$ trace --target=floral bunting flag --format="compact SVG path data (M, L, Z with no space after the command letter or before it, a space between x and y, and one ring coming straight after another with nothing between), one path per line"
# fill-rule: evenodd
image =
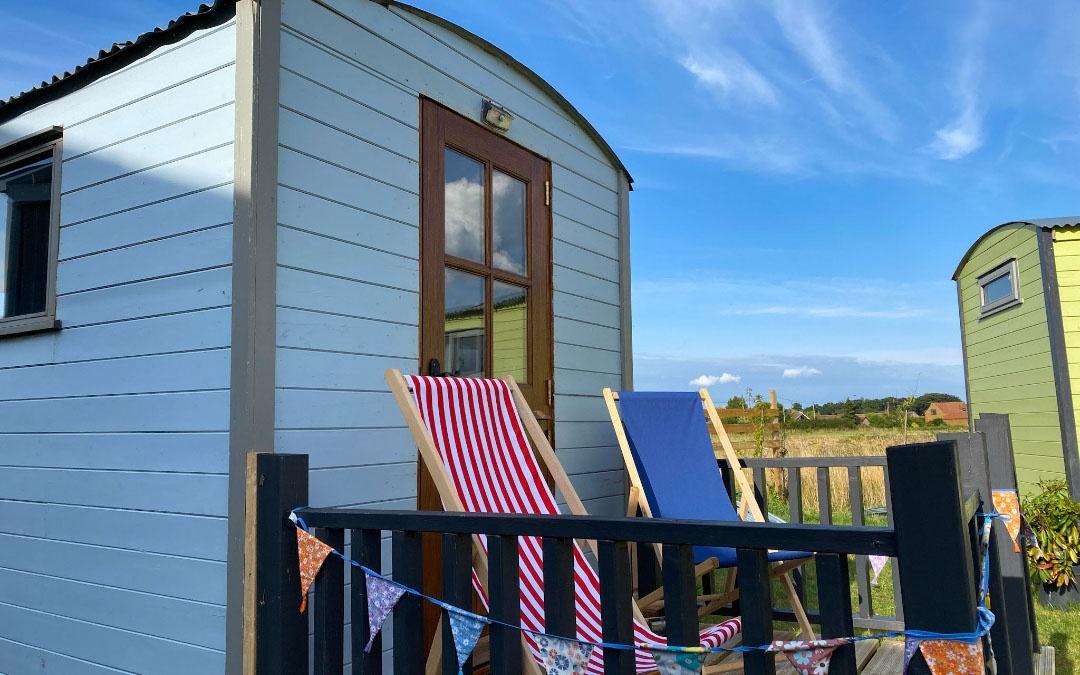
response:
M903 668L902 673L906 674L911 660L914 655L919 648L919 646L922 641L921 639L910 637L905 637Z
M535 642L542 667L548 675L584 675L587 670L587 665L595 645L555 636L530 632Z
M876 586L878 583L878 579L889 559L887 556L873 555L868 556L868 557L873 573L871 583Z
M469 658L476 645L485 624L483 617L478 615L455 608L448 608L449 621L454 641L460 675L462 674L464 665Z
M369 630L369 640L365 648L365 652L370 653L374 640L393 608L405 593L405 588L390 581L365 572L366 582Z
M300 613L305 613L307 600L307 594L327 556L332 552L333 548L299 527L296 527L298 551L299 567L301 582L301 594Z
M1021 529L1020 507L1017 490L992 490L992 500L996 511L1000 514L1008 517L1003 521L1007 531L1013 543L1015 553L1021 551L1018 539Z
M659 649L652 649L651 652L656 662L660 675L698 675L701 671L706 654L703 650L697 651L679 651Z
M771 644L767 651L772 652L783 652L795 670L799 675L827 675L832 655L836 649L850 643L849 638L835 638L835 639L776 641Z
M983 675L985 671L981 639L974 643L968 643L944 640L927 640L922 641L919 648L930 670L933 675Z

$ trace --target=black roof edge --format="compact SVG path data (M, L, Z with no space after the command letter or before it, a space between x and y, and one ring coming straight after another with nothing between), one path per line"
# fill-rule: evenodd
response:
M196 11L187 13L169 22L165 28L157 27L152 31L141 34L135 40L122 43L115 43L109 50L101 50L96 57L89 58L86 63L43 82L33 88L0 102L0 123L6 122L25 112L62 97L148 55L159 47L179 42L196 31L222 24L235 15L237 0L214 0L213 5L201 4Z
M1080 225L1080 216L1075 217L1063 217L1006 221L986 231L971 244L962 257L952 276L953 281L958 280L961 270L979 245L992 234L1003 228L1014 225L1027 226L1039 229L1053 229Z

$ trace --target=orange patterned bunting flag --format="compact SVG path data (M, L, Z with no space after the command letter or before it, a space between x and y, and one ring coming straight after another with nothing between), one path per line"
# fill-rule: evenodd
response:
M297 526L296 528L301 586L301 593L300 614L306 610L307 596L309 590L327 556L332 552L333 548Z
M1018 538L1021 528L1020 507L1017 492L1013 490L992 490L992 499L995 509L998 513L1008 517L1003 522L1009 535L1013 542L1014 552L1020 553Z
M981 640L974 643L967 643L944 640L924 640L918 645L930 670L935 675L984 675L985 667Z

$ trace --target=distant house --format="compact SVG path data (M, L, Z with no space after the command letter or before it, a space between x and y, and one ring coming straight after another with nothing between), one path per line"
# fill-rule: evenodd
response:
M862 427L870 427L871 423L868 415L864 414L856 414L855 417L857 426Z
M944 421L948 426L960 426L964 427L968 426L968 409L966 404L962 402L934 402L928 407L923 416L924 420L928 422L939 419Z

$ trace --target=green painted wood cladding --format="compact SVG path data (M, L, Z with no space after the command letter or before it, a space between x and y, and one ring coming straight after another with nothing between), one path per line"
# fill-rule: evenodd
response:
M1040 479L1069 479L1074 492L1080 489L1075 473L1080 460L1076 455L1077 426L1074 411L1079 403L1080 383L1072 380L1080 376L1080 227L1073 226L1074 219L1006 223L989 231L971 246L953 276L957 284L969 411L974 419L985 413L1001 413L1010 415L1018 477L1022 491L1031 491ZM1020 301L987 313L979 279L1013 261Z

